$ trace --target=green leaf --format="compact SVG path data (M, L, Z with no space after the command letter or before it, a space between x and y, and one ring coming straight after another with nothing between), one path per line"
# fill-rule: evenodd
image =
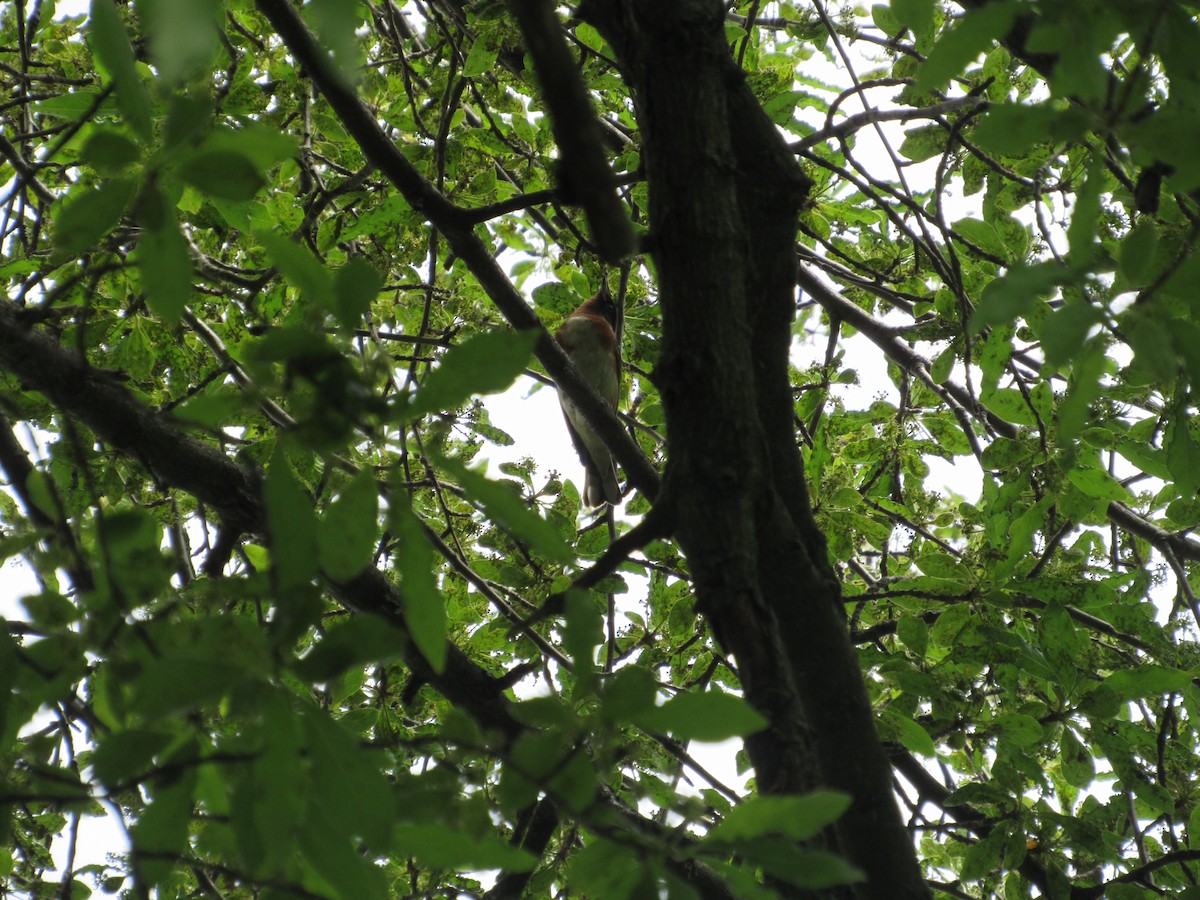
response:
M984 53L1009 30L1017 10L1015 5L1005 2L989 2L979 7L968 10L953 28L943 33L918 70L914 87L919 93L943 90L950 79L962 73L967 66Z
M352 84L360 76L358 43L354 34L362 20L359 3L346 0L314 0L305 6L304 13L323 44L331 53L343 77Z
M260 339L250 344L245 351L246 358L257 363L284 362L304 365L309 364L316 366L330 362L338 357L338 352L324 334L305 327L282 326L270 331Z
M952 223L952 229L968 241L983 251L1003 259L1008 256L1007 246L992 224L974 218L964 218Z
M1119 267L1122 274L1132 286L1141 286L1146 283L1154 269L1156 253L1158 245L1158 229L1152 219L1143 218L1132 228L1122 241L1119 257Z
M158 360L158 348L151 334L145 318L139 316L129 320L128 331L124 338L114 350L113 362L135 382L142 382L151 378Z
M300 291L303 298L330 313L336 314L337 310L333 286L333 280L328 270L307 248L280 235L267 232L257 232L256 236L281 272Z
M1061 763L1064 777L1069 785L1082 789L1090 787L1095 780L1095 767L1091 752L1075 735L1074 730L1066 726L1063 730L1061 741Z
M359 853L352 843L338 835L331 835L318 813L307 818L300 833L299 855L327 882L336 900L387 900L388 894L384 874L367 858Z
M1018 265L1011 267L1005 275L990 282L984 290L979 304L971 318L971 330L976 333L991 325L1011 322L1032 310L1038 298L1042 297L1063 280L1064 274L1056 263L1041 263L1033 266Z
M219 0L137 0L138 12L148 34L150 54L159 77L170 83L180 82L209 63L216 53L221 6Z
M1036 745L1041 740L1043 733L1042 727L1038 720L1026 714L1020 713L1004 713L996 717L993 724L1000 735L1005 739L1021 747Z
M646 877L646 863L632 848L622 843L593 837L572 857L567 870L567 882L584 896L620 900L633 896Z
M93 247L118 224L133 198L137 184L130 178L116 178L105 181L99 188L76 188L56 210L54 222L54 234L57 253L66 257L76 256Z
M141 159L141 148L122 131L114 128L103 127L93 131L87 139L80 153L81 160L103 174L110 175L120 174Z
M172 737L169 733L147 730L136 729L106 734L94 750L92 761L97 777L109 788L116 788L121 782L143 773L151 766L153 759L171 743Z
M1165 388L1173 384L1179 373L1179 360L1174 351L1177 336L1185 332L1187 325L1181 325L1179 320L1167 320L1144 307L1135 306L1122 315L1122 324L1129 346L1134 352L1134 361L1124 372L1130 384L1143 383L1153 383Z
M585 46L594 51L600 52L604 52L607 45L603 37L597 29L592 26L585 23L577 23L574 28L575 37Z
M1200 326L1186 318L1174 317L1169 324L1173 347L1183 365L1188 379L1193 386L1200 384Z
M964 881L978 880L1001 866L1004 832L1000 829L995 829L986 837L969 846L964 854L960 875Z
M1034 145L1046 143L1053 144L1070 141L1081 136L1087 125L1086 114L1069 108L1065 109L1056 104L1014 104L993 105L974 128L973 139L983 148L1003 156L1018 157L1028 152Z
M903 746L914 753L927 758L936 758L936 748L932 738L922 725L910 717L899 713L895 709L888 708L884 713L880 721L885 728L885 732L892 732Z
M1071 598L1072 591L1062 589L1062 585L1053 579L1044 576L1024 583L1023 587L1034 595L1050 595L1055 601L1048 604L1042 619L1038 624L1038 645L1042 653L1055 669L1058 675L1058 681L1069 695L1078 686L1080 674L1077 661L1087 648L1085 640L1070 618L1063 605L1064 598ZM1075 594L1087 594L1076 590Z
M91 112L99 117L108 118L115 118L120 111L117 106L115 98L109 96L100 101L101 92L100 88L89 88L85 87L55 96L40 100L30 106L35 114L67 120L78 120Z
M1085 180L1076 193L1074 210L1067 232L1070 265L1077 271L1085 270L1097 252L1096 237L1101 217L1101 188L1106 175L1101 161L1094 161Z
M146 885L157 885L168 877L176 864L176 859L187 845L188 831L193 809L193 793L196 782L196 768L193 764L179 767L181 774L167 786L155 791L151 803L139 816L130 833L133 849L134 865Z
M1047 497L1042 499L1011 520L1005 556L1009 562L1016 563L1033 549L1033 538L1038 531L1046 529L1045 508L1049 505Z
M371 473L364 469L354 476L328 508L318 526L318 557L324 574L335 581L348 582L371 563L379 532L377 517L378 503L378 488Z
M316 576L319 566L318 521L311 501L296 477L282 451L277 451L272 461L265 481L264 492L268 535L274 573L281 588L306 584Z
M770 98L763 103L763 110L771 121L778 125L785 125L794 119L796 107L808 96L802 91L784 91Z
M919 617L906 615L901 617L897 622L897 637L918 657L924 657L928 644L929 629L925 622Z
M163 219L154 226L143 220L143 229L139 238L137 260L148 307L157 316L170 326L178 325L191 298L193 269L191 256L186 241L181 232L173 210L167 209L164 202ZM146 198L145 203L155 202L156 196Z
M1180 499L1171 502L1167 507L1167 517L1176 525L1182 527L1193 528L1200 523L1200 500L1184 500Z
M932 29L934 25L934 19L935 5L934 0L892 0L891 9L901 23L910 28L918 37Z
M533 551L555 561L566 562L572 559L573 555L558 529L528 506L512 485L490 481L484 474L469 469L456 460L446 457L437 457L438 465L452 477L464 490L469 499L479 504L493 520L529 546Z
M874 4L871 9L872 22L888 36L894 38L900 35L904 27L889 4Z
M1153 664L1144 664L1131 668L1125 669L1112 673L1103 680L1101 687L1110 690L1123 700L1131 700L1186 691L1193 683L1193 675L1188 672Z
M630 722L640 714L653 709L658 688L652 676L641 667L629 666L619 670L614 677L608 680L602 696L601 713L608 720L618 722Z
M373 663L387 662L401 655L404 645L404 635L380 617L360 614L353 615L329 628L306 656L295 664L294 669L297 675L307 681L317 683L330 681L352 667Z
M971 578L971 569L957 558L949 553L926 549L922 551L915 561L918 566L926 575L934 577L952 579L965 582Z
M711 742L749 735L760 731L768 725L767 721L742 698L714 690L702 692L695 691L678 694L661 706L638 715L635 720L642 727L667 733L682 741L693 740Z
M1032 448L1024 442L1008 438L996 438L984 449L980 463L983 468L990 471L1001 471L1013 469L1028 461L1032 454Z
M414 642L436 673L444 670L447 653L447 620L445 602L439 589L435 573L437 569L432 547L419 520L402 497L394 497L389 508L389 529L397 541L394 551L404 597L403 617Z
M1040 327L1039 332L1046 361L1049 365L1057 367L1075 358L1084 344L1092 328L1103 320L1102 312L1083 299L1073 298L1045 318Z
M60 514L60 507L56 494L54 481L46 472L40 469L35 469L30 471L26 479L25 487L30 501L38 511L53 520L58 518Z
M1173 168L1167 183L1167 191L1190 192L1200 185L1200 163L1188 151L1187 138L1200 124L1200 119L1190 105L1180 102L1165 104L1154 113L1127 127L1130 140L1135 142L1137 155L1143 163L1158 162L1169 163ZM1194 26L1189 26L1189 31L1194 31Z
M17 645L7 629L0 629L0 745L7 746L19 727L24 724L23 717L18 714L18 707L12 702L14 686L16 682L19 667ZM4 813L0 809L0 836L4 830Z
M944 154L947 150L947 143L948 139L946 130L941 125L925 125L906 130L904 138L899 148L900 154L906 158L915 162L921 162Z
M981 396L981 401L986 408L1006 421L1021 425L1037 426L1037 416L1029 401L1020 390L1013 388L999 388ZM1003 453L1008 459L1016 452L1010 448L1002 451L998 449L993 453ZM1022 449L1020 455L1026 458L1029 454L1028 450ZM1007 441L1011 439L999 439L992 444L997 445L1001 441Z
M362 747L358 738L330 719L324 711L312 706L305 706L300 717L305 743L313 765L307 793L331 836L361 838L372 850L382 851L391 846L393 826L397 815L391 785L378 766L384 757L369 755Z
M146 667L140 675L131 682L130 709L150 720L192 711L219 700L236 684L245 677L245 669L221 662L197 658L163 658L155 661Z
M980 389L983 395L989 396L996 391L1001 377L1004 373L1013 352L1013 336L1016 330L1013 322L1003 322L995 324L981 341L976 341L974 358L981 370Z
M850 806L851 798L845 793L829 790L820 790L797 796L751 796L732 808L705 839L705 843L717 843L736 844L741 841L770 834L782 835L795 841L807 840L838 819Z
M415 418L432 412L453 410L459 407L473 395L498 393L508 388L528 364L536 339L536 332L491 331L476 334L447 351L436 368L428 374L416 395L402 411L404 418Z
M397 194L386 198L376 206L368 210L352 223L347 228L341 235L342 239L347 241L365 234L379 234L405 227L416 227L422 220L420 215L409 205L402 195Z
M43 629L59 629L80 619L81 611L77 606L57 591L44 591L38 594L22 597L21 602L33 625Z
M771 877L813 891L821 891L834 886L865 881L865 874L834 854L824 851L798 850L793 842L775 838L765 838L741 843L738 847L738 854L759 867Z
M562 732L558 729L536 731L530 729L523 732L517 739L503 767L497 794L502 809L509 813L514 813L528 806L542 791L537 781L550 769L559 766L562 754Z
M1091 467L1076 466L1067 472L1067 479L1087 495L1099 499L1109 501L1127 503L1132 500L1132 494L1129 489L1122 485L1112 476L1100 469Z
M1180 492L1186 495L1195 494L1200 488L1200 445L1193 437L1184 404L1180 403L1174 406L1172 415L1168 420L1164 436L1164 448L1166 452L1167 466Z
M1101 380L1107 361L1104 344L1097 338L1092 338L1073 362L1071 383L1069 393L1059 408L1059 435L1061 440L1067 441L1073 438L1089 420L1089 407L1099 397L1101 390Z
M297 854L298 827L307 804L308 773L305 767L297 712L284 692L266 685L240 698L254 713L258 751L248 765L239 768L229 803L230 824L238 845L238 857L251 867L278 867L288 864Z
M258 172L268 172L284 160L295 159L299 156L299 148L295 136L280 131L264 123L251 121L242 123L237 128L227 127L216 127L205 140L204 145L207 150L215 152L226 152L248 159Z
M497 51L489 48L484 40L476 39L472 45L463 64L462 75L466 77L476 77L491 72L496 65Z
M581 301L580 296L564 283L551 281L540 285L532 291L531 298L537 307L565 315L575 308Z
M930 640L933 645L939 647L950 647L955 643L962 631L966 628L972 613L966 604L956 604L945 609L940 613L930 630Z
M504 869L516 872L530 871L537 862L530 854L499 839L485 834L473 835L441 825L402 825L395 828L396 843L403 852L416 858L427 866L462 871L478 869Z
M191 185L207 196L234 201L244 201L252 199L265 184L265 178L251 160L239 153L227 150L206 150L186 157L175 166L175 172L181 180Z
M361 258L353 258L335 272L333 282L333 287L337 319L346 328L355 328L369 311L382 286L382 280L374 267Z
M1146 900L1146 889L1139 884L1115 883L1105 887L1104 900ZM1198 900L1200 896L1200 890L1193 887L1185 888L1174 896L1179 900ZM1173 804L1169 804L1162 812L1169 815L1174 812Z
M98 64L114 82L117 104L128 123L145 144L150 142L153 133L152 108L149 94L139 77L133 47L113 0L92 0L87 36Z
M1170 791L1161 785L1140 779L1135 779L1132 784L1133 791L1139 802L1149 807L1154 815L1171 815L1175 813L1176 807L1176 802Z
M594 806L599 785L595 763L590 754L576 748L564 765L557 767L547 785L548 791L555 797L556 803L562 808L576 814L582 813Z

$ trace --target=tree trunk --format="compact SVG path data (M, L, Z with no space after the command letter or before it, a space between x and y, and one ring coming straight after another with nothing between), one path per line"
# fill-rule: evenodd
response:
M795 239L798 209L810 185L730 58L719 2L695 0L666 4L592 0L579 10L609 39L635 93L649 190L650 249L657 269L663 324L662 352L656 375L668 423L669 456L660 503L666 503L695 579L699 607L723 645L735 656L747 699L767 717L771 727L747 742L762 792L795 793L826 785L850 793L854 804L833 830L829 844L868 875L857 896L892 899L929 896L893 795L890 768L876 734L869 700L840 606L840 590L812 512L796 438L788 367L795 292Z

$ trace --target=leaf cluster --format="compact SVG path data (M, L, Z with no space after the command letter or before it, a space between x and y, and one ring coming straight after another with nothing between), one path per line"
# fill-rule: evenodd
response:
M21 561L33 582L0 637L0 883L15 894L347 898L419 896L780 896L846 889L859 875L815 837L849 802L837 793L774 796L713 769L689 743L751 737L765 722L740 696L738 669L698 618L688 563L672 537L630 538L651 500L633 495L612 532L583 527L575 477L528 456L489 473L480 463L516 440L493 423L483 397L547 379L534 330L508 329L491 285L451 245L468 233L550 330L609 275L624 299L624 423L646 458L661 466L670 437L653 373L663 333L651 256L606 273L583 214L557 191L557 145L520 29L502 4L308 3L305 22L406 162L454 211L443 223L395 185L312 81L260 2L94 0L87 17L54 17L52 4L0 6L1 274L9 297L0 326L0 558ZM928 882L949 896L1143 896L1146 890L1196 894L1200 845L1197 542L1200 478L1196 285L1200 27L1187 3L902 1L870 11L746 2L725 8L729 53L815 184L796 236L801 281L791 373L796 439L878 722ZM643 116L608 43L590 23L563 21L633 231L644 233L650 202L641 159ZM189 490L153 463L145 423L167 428L179 456L215 454L258 493ZM52 883L50 846L71 845L78 820L120 822L130 843ZM87 368L84 379L129 405L83 409L21 346L33 332Z

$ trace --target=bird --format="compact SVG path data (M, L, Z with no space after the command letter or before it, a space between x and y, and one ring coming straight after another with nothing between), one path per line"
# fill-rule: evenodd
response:
M604 286L597 294L583 303L567 317L557 331L555 337L585 381L616 412L620 387L620 360L615 328L617 321L617 309L608 288ZM591 509L607 503L615 506L622 500L612 453L569 397L560 389L559 399L573 444L585 468L583 501Z

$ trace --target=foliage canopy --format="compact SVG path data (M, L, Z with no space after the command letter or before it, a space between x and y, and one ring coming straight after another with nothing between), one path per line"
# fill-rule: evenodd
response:
M556 14L542 2L286 0L94 0L87 15L56 16L53 2L0 2L0 269L8 299L0 304L0 558L19 558L38 581L0 633L0 879L11 896L370 898L415 896L996 897L1200 896L1199 544L1200 436L1197 432L1200 34L1194 4L1160 0L900 0L870 9L824 3L590 0ZM585 526L576 485L529 456L485 474L477 458L511 442L479 400L522 379L554 380L592 410L632 489L611 529ZM607 278L622 300L626 399L620 422L585 393L548 333ZM131 850L49 879L52 846L72 852L79 817L109 817L127 831ZM738 791L710 773L689 742L744 738Z

